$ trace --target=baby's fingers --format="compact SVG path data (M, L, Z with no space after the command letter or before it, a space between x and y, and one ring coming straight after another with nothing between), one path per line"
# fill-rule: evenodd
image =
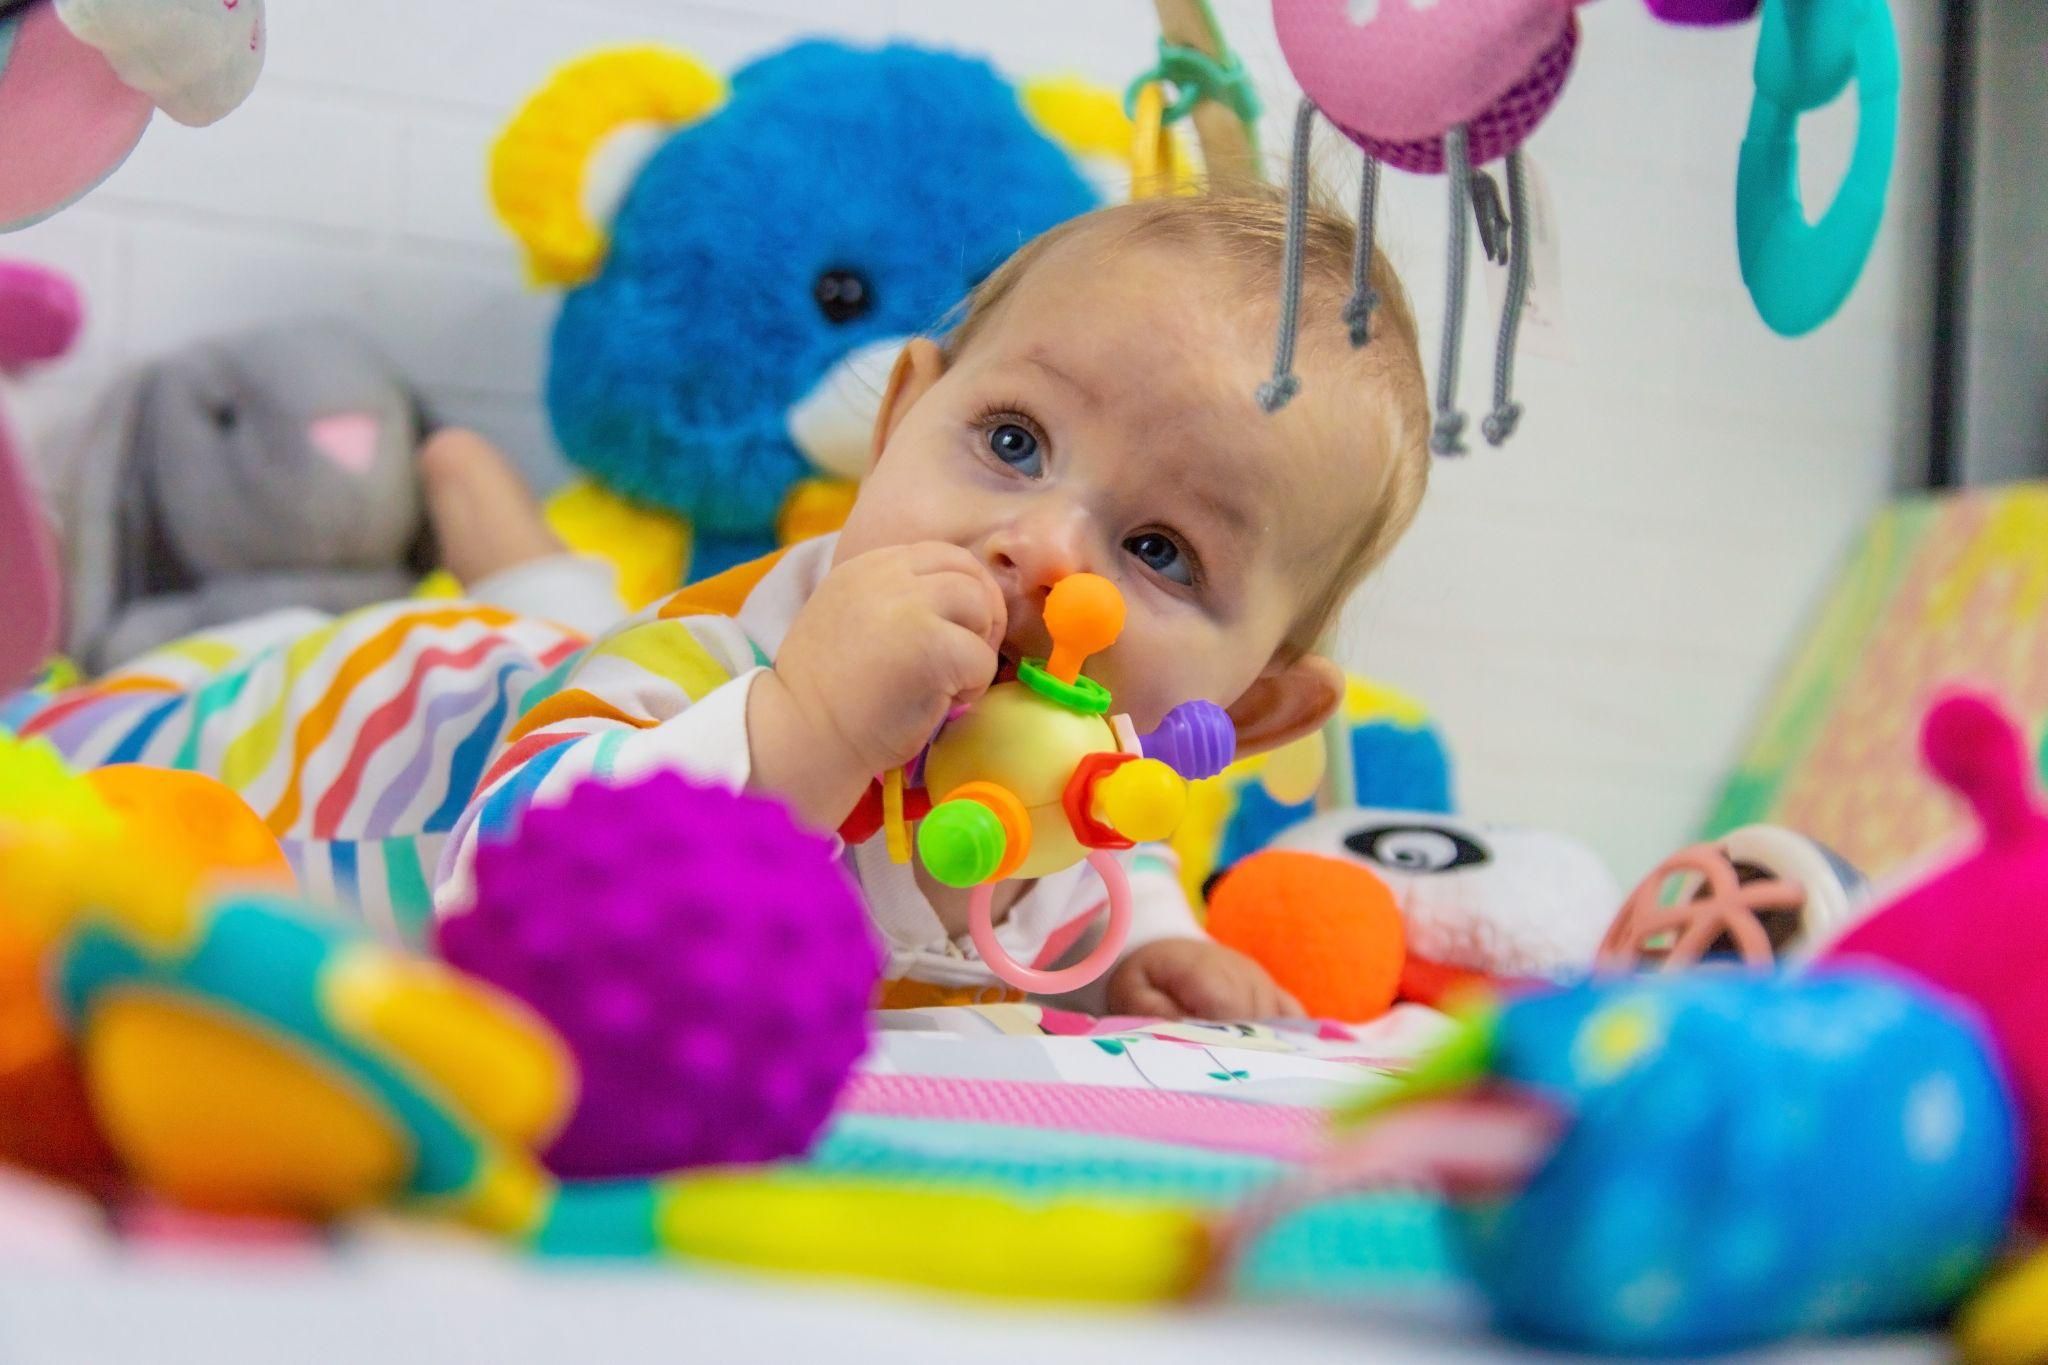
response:
M1005 611L1002 596L992 579L955 572L941 572L917 578L917 589L927 609L943 620L973 634L993 650L999 648L1005 625Z
M997 649L979 633L957 624L947 623L933 636L929 649L934 678L939 690L956 706L971 704L986 692L993 681L998 663Z

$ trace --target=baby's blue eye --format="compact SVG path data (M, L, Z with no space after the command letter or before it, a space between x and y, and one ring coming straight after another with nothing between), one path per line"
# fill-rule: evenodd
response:
M1043 461L1038 439L1027 429L1013 423L1005 423L990 429L987 438L988 447L998 460L1035 479L1042 471Z
M1127 538L1122 547L1155 572L1175 583L1191 586L1193 577L1190 563L1180 546L1169 536L1159 532L1147 532Z

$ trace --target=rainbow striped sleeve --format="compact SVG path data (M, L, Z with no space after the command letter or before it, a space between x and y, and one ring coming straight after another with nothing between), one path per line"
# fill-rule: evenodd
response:
M437 908L467 903L472 885L471 870L477 842L513 829L523 811L535 801L553 799L586 777L626 780L664 769L738 787L751 777L745 720L750 686L769 661L734 618L721 615L662 616L656 606L593 645L554 693L532 706L507 733L443 850L435 898Z

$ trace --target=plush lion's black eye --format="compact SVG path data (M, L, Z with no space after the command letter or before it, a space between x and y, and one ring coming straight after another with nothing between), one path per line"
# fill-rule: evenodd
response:
M223 401L209 404L208 415L219 430L224 434L233 432L239 421L239 410L231 403Z
M873 300L872 291L866 279L856 272L844 269L830 269L819 275L813 286L813 298L827 320L835 324L842 324L855 320L870 311Z

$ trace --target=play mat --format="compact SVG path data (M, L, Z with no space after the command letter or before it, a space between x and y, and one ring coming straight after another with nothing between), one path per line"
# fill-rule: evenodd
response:
M375 1216L318 1231L301 1224L205 1220L162 1208L138 1211L115 1230L82 1201L13 1174L0 1174L0 1353L19 1363L149 1358L160 1365L266 1363L281 1333L304 1334L293 1359L311 1361L559 1360L563 1351L640 1359L649 1341L687 1338L707 1359L801 1359L864 1342L865 1357L934 1358L969 1337L988 1350L1130 1365L1218 1365L1277 1350L1299 1365L1355 1361L1365 1340L1375 1361L1506 1362L1529 1356L1486 1332L1479 1306L1454 1286L1441 1210L1419 1196L1377 1194L1368 1220L1305 1219L1251 1268L1254 1303L1185 1315L1011 1308L996 1300L948 1304L815 1282L738 1279L712 1266L684 1276L659 1267L599 1263L550 1271L467 1238ZM1093 1019L1022 1005L902 1011L888 1019L809 1162L818 1169L938 1182L962 1176L1030 1189L1122 1195L1152 1189L1221 1209L1301 1165L1317 1150L1326 1105L1403 1068L1447 1028L1435 1012L1407 1006L1371 1025L1209 1025ZM1933 1337L1896 1337L1770 1352L1769 1361L1937 1361L1945 1350ZM1283 1300L1345 1264L1374 1290L1339 1307L1261 1307L1258 1292ZM204 1325L232 1319L242 1329L221 1338Z

